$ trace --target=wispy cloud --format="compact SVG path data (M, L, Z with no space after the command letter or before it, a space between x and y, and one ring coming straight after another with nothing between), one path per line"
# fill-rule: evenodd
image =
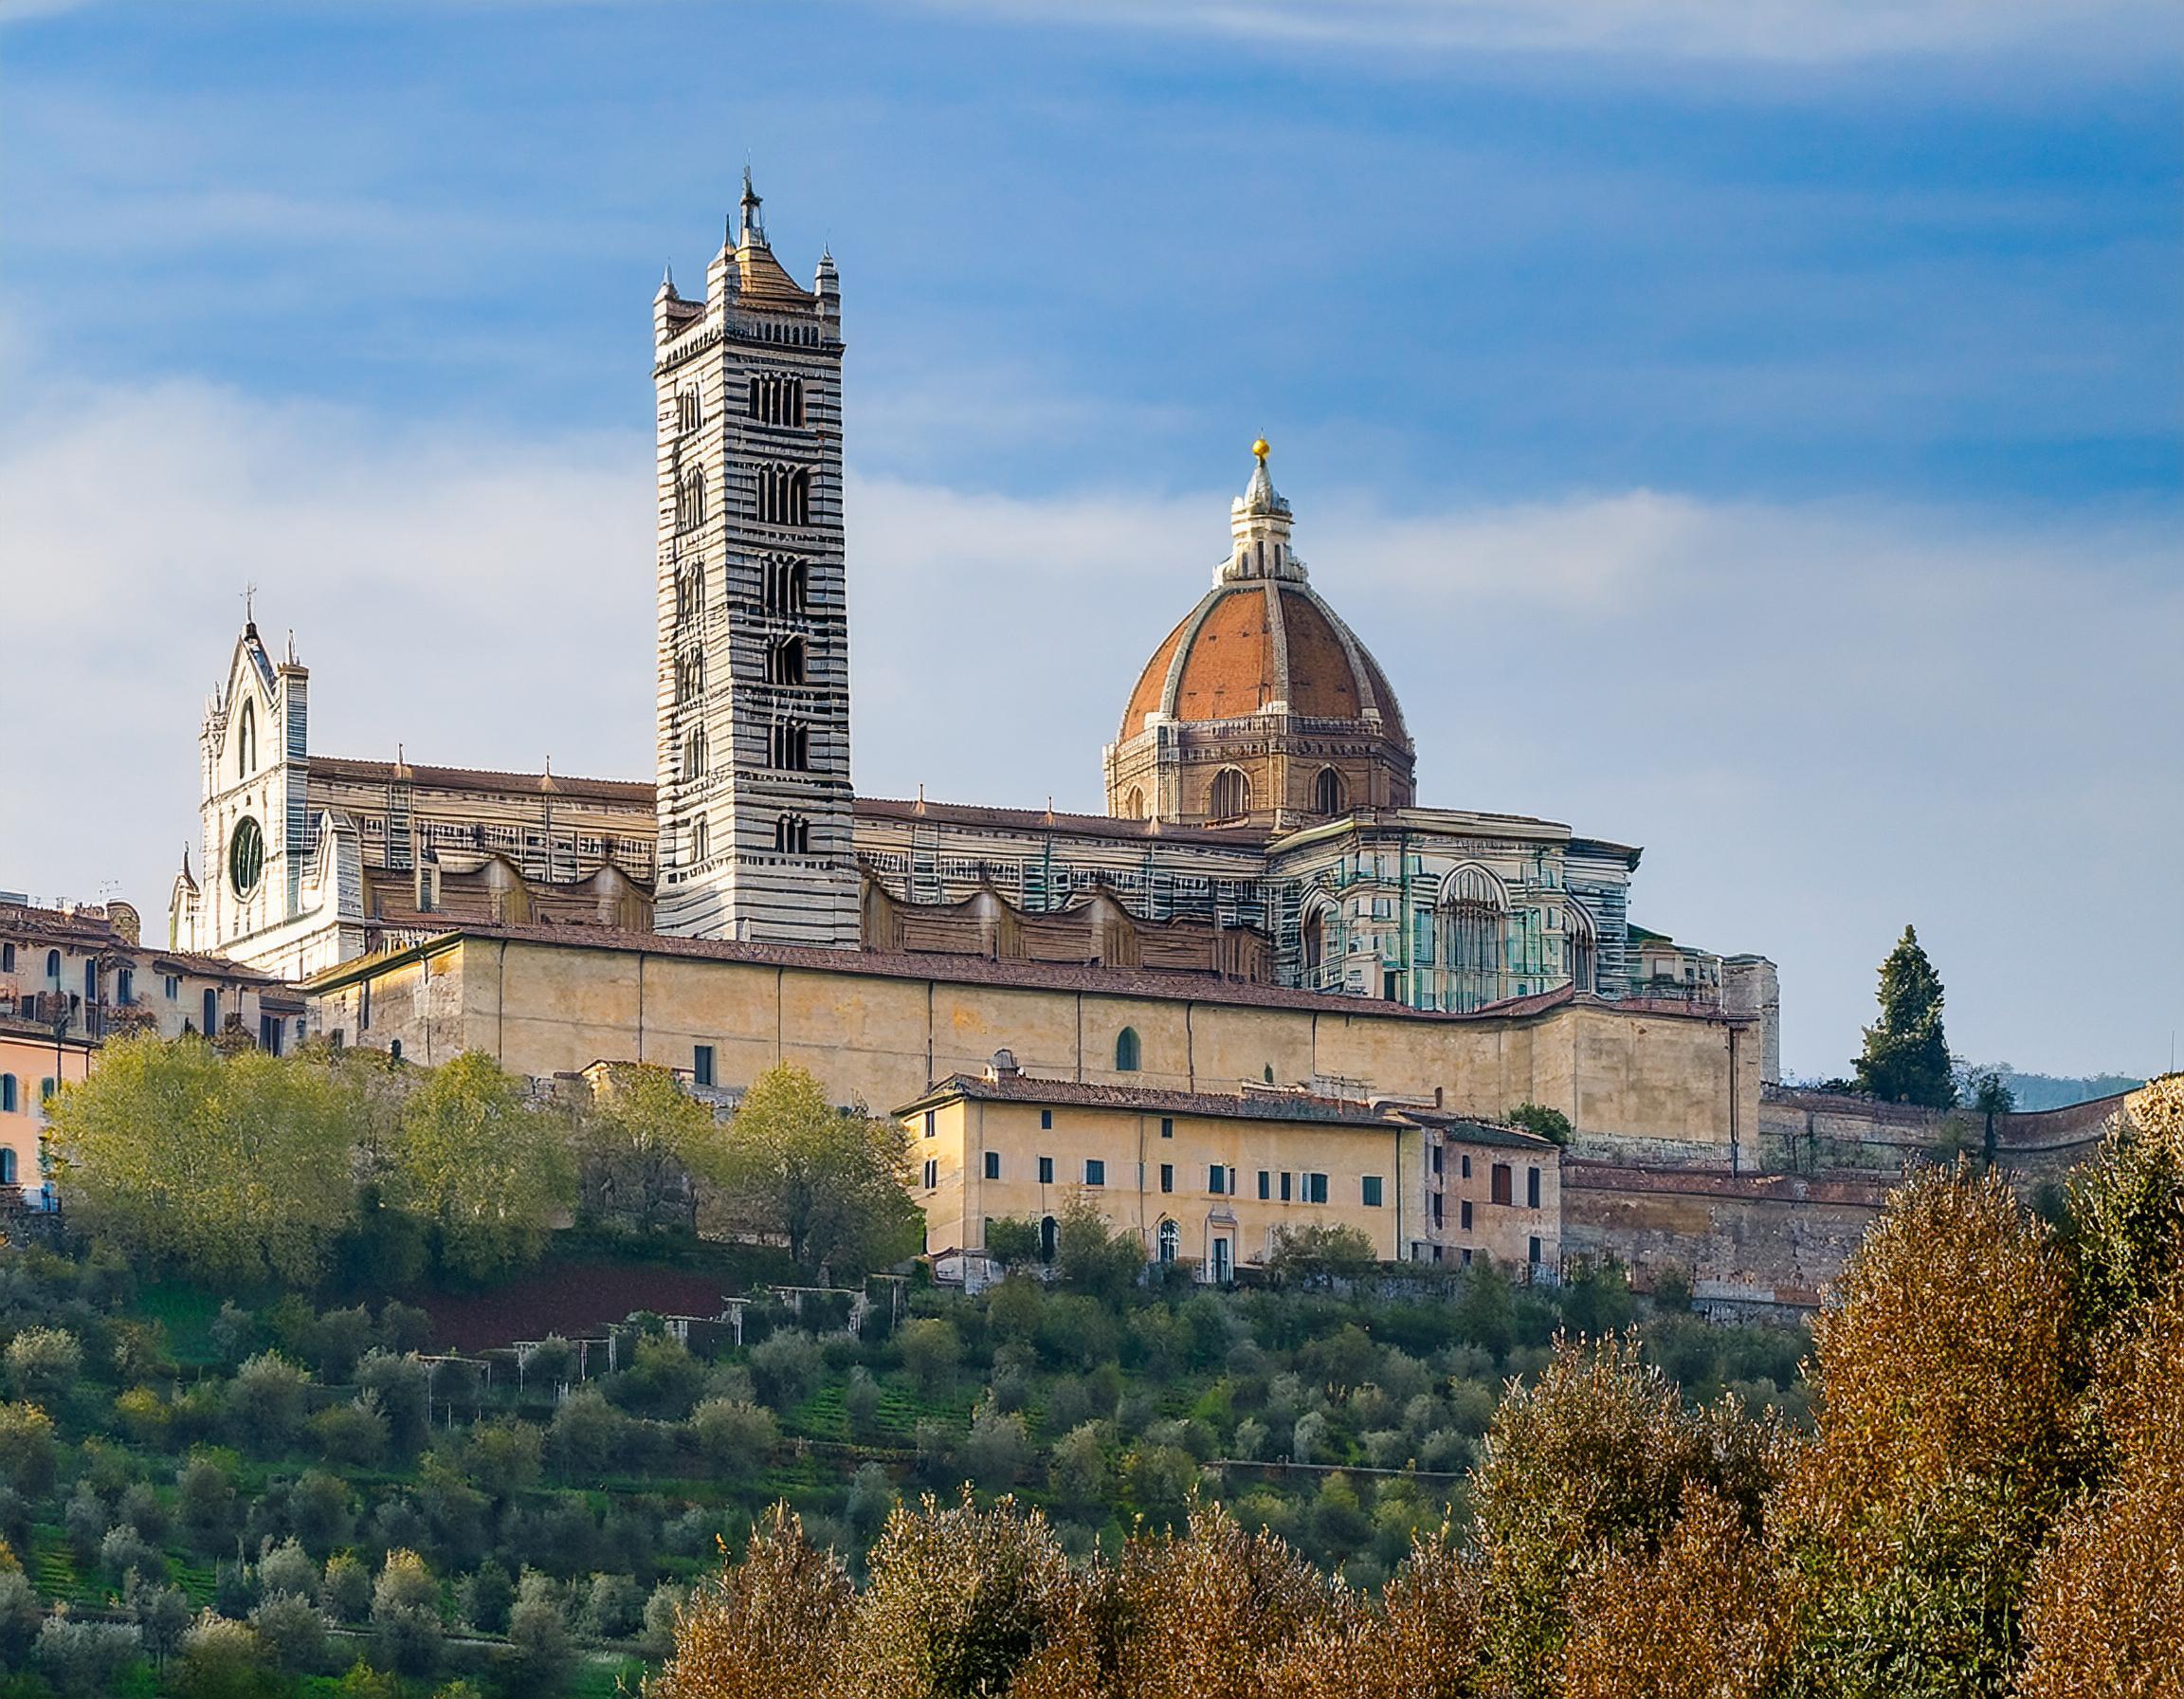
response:
M1338 46L1387 53L1501 51L1814 64L1899 56L1962 55L2037 46L2123 54L2153 41L2175 45L2179 32L2175 9L2161 0L926 0L938 9L1030 20L1219 36L1271 46Z
M1646 489L1392 515L1368 492L1317 488L1301 469L1287 480L1315 581L1375 649L1403 697L1429 801L1539 813L1645 846L1640 917L1718 946L1767 950L1784 964L1791 1062L1839 1067L1869 996L1872 965L1905 918L1916 918L1952 977L1958 1045L2032 1067L2145 1066L2166 1051L2184 915L2141 900L2151 846L2184 837L2184 793L2161 731L2184 722L2184 592L2172 511L2050 515L1863 503L1730 503ZM0 627L52 639L9 644L9 700L31 706L0 787L0 885L90 898L105 879L155 910L194 820L197 715L231 645L246 580L269 632L291 627L313 675L316 746L481 764L644 776L651 771L651 481L642 436L482 438L451 426L390 428L342 409L267 404L204 384L100 390L46 384L16 413L40 422L0 440ZM1156 496L1112 487L1014 497L866 475L849 489L858 783L870 792L1098 807L1098 758L1138 668L1206 584L1226 545L1228 489ZM2120 931L2069 965L2100 997L2056 998L2022 941L2088 892L2113 894Z

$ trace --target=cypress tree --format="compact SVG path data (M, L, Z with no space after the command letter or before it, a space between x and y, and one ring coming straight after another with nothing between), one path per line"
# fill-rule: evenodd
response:
M1942 1024L1943 986L1910 925L1880 968L1880 1020L1864 1031L1865 1051L1855 1064L1858 1088L1884 1101L1949 1109L1956 1104L1956 1092Z

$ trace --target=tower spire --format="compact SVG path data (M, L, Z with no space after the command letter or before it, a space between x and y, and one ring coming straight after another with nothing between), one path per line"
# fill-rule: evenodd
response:
M743 172L743 187L740 200L741 221L741 238L739 246L746 246L755 242L761 247L767 244L761 216L762 197L755 192L751 167L747 162Z

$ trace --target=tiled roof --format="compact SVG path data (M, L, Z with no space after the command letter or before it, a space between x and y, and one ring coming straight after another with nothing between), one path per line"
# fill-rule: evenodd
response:
M527 791L575 799L625 804L649 810L655 805L655 785L640 781L581 777L541 773L514 773L402 762L401 767L410 784L428 789L503 793ZM394 782L396 762L316 755L308 758L313 774L330 778L381 784Z
M1015 1073L996 1077L959 1073L943 1080L897 1113L903 1116L937 1102L958 1096L987 1102L1011 1102L1056 1106L1087 1106L1178 1115L1196 1115L1256 1120L1333 1124L1387 1128L1393 1124L1387 1113L1368 1104L1295 1093L1257 1092L1230 1094L1086 1084Z
M1137 840L1151 839L1227 846L1255 851L1263 848L1271 834L1265 827L1179 827L1144 819L1119 818L1106 815L859 796L852 803L857 816L878 819L896 819L1015 831L1053 830L1075 835Z

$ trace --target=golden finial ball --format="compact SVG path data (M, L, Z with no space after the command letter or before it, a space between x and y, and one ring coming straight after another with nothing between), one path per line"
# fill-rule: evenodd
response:
M1256 458L1263 462L1266 459L1270 451L1268 443L1263 437L1253 441L1252 451Z

